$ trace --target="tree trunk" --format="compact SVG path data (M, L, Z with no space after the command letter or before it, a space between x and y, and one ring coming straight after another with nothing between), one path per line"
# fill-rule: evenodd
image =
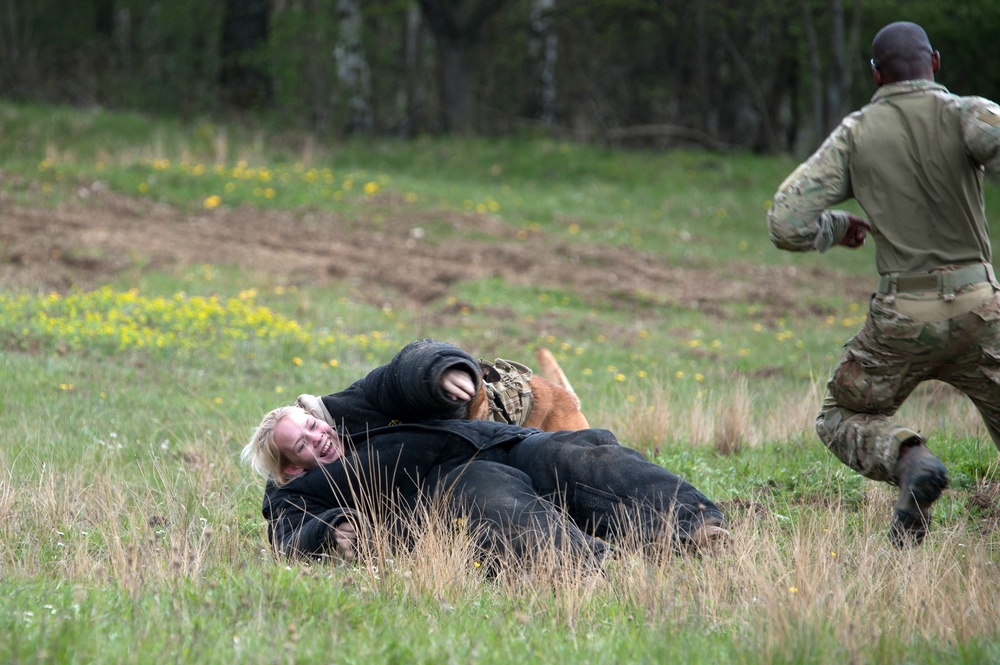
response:
M239 108L248 108L268 104L272 95L272 83L270 77L263 68L253 63L250 56L267 43L270 8L270 0L227 0L221 43L222 63L219 82L225 101Z
M362 34L363 24L360 8L360 0L338 0L339 35L334 51L337 68L337 75L340 86L340 97L345 103L347 111L347 122L346 131L350 134L369 134L373 129L373 115L370 103L371 84L369 67L363 48Z
M552 16L555 6L555 0L533 0L531 7L532 38L530 44L531 53L537 64L540 87L540 108L539 119L546 124L554 124L556 120L557 89L556 84L556 65L558 53L558 37L552 29Z
M722 39L738 71L751 95L753 102L761 121L762 135L762 140L757 141L757 147L762 149L766 152L776 152L780 143L775 132L767 103L760 85L749 65L727 32L722 31Z
M419 0L423 15L436 41L438 58L441 104L441 122L443 131L470 134L476 125L472 113L471 93L473 73L472 57L479 43L480 31L487 20L503 7L505 0L471 0L467 2L442 0Z
M404 37L403 68L404 75L402 108L403 122L402 132L405 137L413 137L423 125L422 110L425 104L424 91L420 85L421 41L422 32L421 27L421 17L419 7L411 6L407 11Z
M15 0L6 0L0 14L0 94L16 96L22 87L31 76L31 51L27 45L30 44L31 14L31 2L26 3L25 17L20 15L18 4Z
M330 57L320 57L329 55L330 37L324 27L328 25L323 19L327 8L321 0L307 0L302 9L308 19L308 27L301 32L300 41L307 53L316 54L306 58L303 65L303 75L306 85L302 94L304 102L308 108L310 129L320 135L331 131L333 124L333 113L335 106L330 98L333 65Z
M468 52L462 45L452 42L439 42L437 51L440 64L440 82L442 98L441 113L442 127L445 132L452 132L462 135L473 134L475 123L470 111L469 73Z
M802 0L803 24L806 37L806 43L809 54L809 59L813 98L813 144L818 145L826 135L826 125L824 109L822 69L819 52L819 45L812 14L808 0Z
M694 66L694 95L696 102L698 128L704 132L710 132L712 111L711 106L709 74L710 68L708 60L707 7L707 0L696 3L695 9L695 43Z

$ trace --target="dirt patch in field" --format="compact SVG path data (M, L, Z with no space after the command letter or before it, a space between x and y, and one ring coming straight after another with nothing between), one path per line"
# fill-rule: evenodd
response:
M288 284L344 282L357 298L379 305L422 306L445 298L455 282L489 277L542 288L572 288L597 306L629 310L663 304L702 309L713 315L726 316L727 303L755 303L779 316L791 313L827 314L802 304L807 291L819 302L825 294L847 295L862 303L870 287L819 267L800 269L735 263L704 268L666 265L661 259L636 249L574 244L542 232L526 232L495 217L452 211L416 211L400 201L385 198L370 202L372 214L346 217L330 211L292 212L249 208L219 209L191 214L174 208L99 190L80 190L76 200L54 209L20 207L0 200L0 279L7 288L41 291L93 288L140 270L170 270L206 263L240 266L250 277Z

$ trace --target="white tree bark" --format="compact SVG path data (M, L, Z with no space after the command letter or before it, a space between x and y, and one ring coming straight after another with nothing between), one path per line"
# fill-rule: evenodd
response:
M373 128L373 115L370 103L371 82L370 71L363 48L362 35L363 22L360 7L361 0L338 0L337 11L339 22L339 33L334 52L340 94L348 113L348 132L353 133L370 133Z
M558 54L558 36L553 29L552 13L555 7L555 0L533 0L531 6L531 15L532 36L529 46L532 56L538 64L538 72L541 89L541 103L540 120L551 125L556 122L557 91L556 78L556 66Z

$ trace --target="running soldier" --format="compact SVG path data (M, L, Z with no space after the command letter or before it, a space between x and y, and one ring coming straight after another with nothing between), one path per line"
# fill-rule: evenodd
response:
M924 540L933 504L949 484L945 465L927 448L925 437L891 419L919 383L936 378L952 385L972 399L996 445L1000 447L1000 290L994 273L982 186L983 172L1000 173L1000 108L988 99L956 96L933 80L940 67L940 54L933 49L924 30L914 23L898 22L884 27L873 40L871 67L877 90L869 104L845 118L815 153L781 184L768 217L770 238L780 250L823 252L836 245L854 249L864 245L868 232L874 235L879 282L863 328L847 343L828 383L828 392L816 422L820 439L842 462L868 478L899 485L889 537L899 548ZM869 219L827 207L852 198L860 204Z

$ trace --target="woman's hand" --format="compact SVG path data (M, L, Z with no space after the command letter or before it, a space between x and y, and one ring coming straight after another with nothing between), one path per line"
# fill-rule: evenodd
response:
M333 543L337 555L346 562L352 561L356 557L357 543L357 534L355 526L351 521L344 521L333 527L332 534Z

